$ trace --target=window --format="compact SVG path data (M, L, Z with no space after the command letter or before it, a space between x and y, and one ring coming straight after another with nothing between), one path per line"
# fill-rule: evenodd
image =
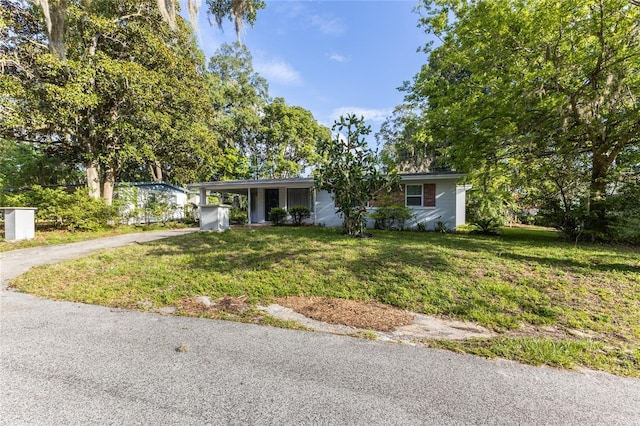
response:
M422 201L422 185L406 185L406 206L422 206L423 202Z
M309 188L287 188L287 208L290 209L293 207L301 206L306 207L313 211L312 195Z
M413 207L436 207L436 184L432 183L424 183L426 184L406 185L405 198L406 202L406 206Z

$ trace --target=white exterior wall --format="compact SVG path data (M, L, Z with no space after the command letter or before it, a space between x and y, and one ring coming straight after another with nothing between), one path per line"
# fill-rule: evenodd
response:
M436 183L436 207L424 207L412 206L413 218L405 222L405 229L416 229L418 223L424 223L428 230L433 230L439 221L443 222L449 229L455 230L458 225L464 224L464 204L465 198L464 187L456 187L455 180L432 180L412 181L403 183L419 185L426 183ZM322 224L328 227L341 227L343 222L335 207L331 194L326 191L318 191L315 204L316 212L316 224ZM367 227L371 228L375 225L373 219L368 219ZM376 208L370 208L367 212L373 212Z
M123 207L124 213L131 213L137 209L142 209L150 196L155 195L161 200L165 200L175 204L175 208L171 213L171 220L175 220L184 219L185 215L185 206L192 201L199 205L200 196L191 194L184 192L171 189L167 191L163 190L153 189L147 187L126 186L122 187L116 187L115 192L123 197L132 198L136 193L135 200L129 200L130 202ZM129 218L127 224L142 223L148 219L152 222L158 222L163 218L145 218L141 212L138 217Z
M255 207L251 212L252 223L259 223L269 220L265 215L265 189L278 189L279 203L279 207L289 210L289 208L295 206L287 206L287 193L288 187L274 187L272 188L260 188L256 189L257 193L257 198L255 195L251 197L256 199L251 201L255 203ZM313 223L313 211L310 218L304 221L306 223ZM314 191L311 188L310 191Z
M316 192L315 209L315 218L317 226L321 224L328 227L341 227L343 222L341 216L337 214L337 209L335 208L333 199L330 193L324 190L320 190Z
M463 226L466 222L466 190L471 188L470 186L460 185L456 187L456 226Z
M438 222L442 222L450 229L455 230L456 224L456 185L454 180L439 180L433 181L426 180L422 181L416 181L406 182L410 184L436 183L436 207L419 207L415 206L411 207L414 215L413 219L406 221L405 228L417 229L418 223L424 223L428 230L433 230Z

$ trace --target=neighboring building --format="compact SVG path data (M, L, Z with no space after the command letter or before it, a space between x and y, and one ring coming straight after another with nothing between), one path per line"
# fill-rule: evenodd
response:
M135 182L133 183L117 183L114 193L114 199L123 202L123 216L128 223L148 223L172 220L181 220L188 216L191 211L195 212L199 202L199 193L170 184L162 182Z
M274 179L223 181L189 184L188 188L200 191L200 200L206 200L208 193L229 193L245 195L248 199L248 224L268 222L268 212L275 207L289 209L296 206L307 206L311 211L311 216L306 222L331 227L342 227L342 218L337 212L331 193L323 190L315 190L313 178L294 178L292 179ZM457 185L456 181L465 175L451 172L440 172L436 173L400 174L401 191L391 195L393 203L405 205L412 209L414 218L404 223L406 228L416 228L420 222L428 229L434 229L437 222L441 222L453 230L465 223L465 191L470 189L470 185ZM372 200L370 210L371 212L381 200ZM370 219L369 227L374 226Z

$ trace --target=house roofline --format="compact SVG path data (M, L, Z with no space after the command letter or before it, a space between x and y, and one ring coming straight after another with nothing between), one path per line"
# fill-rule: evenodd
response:
M314 178L287 178L285 179L262 179L240 180L218 181L188 184L187 188L195 190L201 190L199 189L224 191L233 190L245 190L248 188L268 188L273 187L308 188L313 187L314 183ZM404 182L427 180L434 180L457 179L465 176L465 174L454 172L430 172L428 173L419 173L399 174L400 180Z

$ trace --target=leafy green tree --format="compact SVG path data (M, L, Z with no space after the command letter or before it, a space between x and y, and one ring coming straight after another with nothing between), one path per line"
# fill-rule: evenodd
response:
M421 121L421 110L413 105L406 103L396 107L391 115L382 124L375 136L378 143L382 148L382 155L389 161L395 164L400 173L411 173L428 172L441 169L450 169L449 165L442 162L442 157L439 153L439 149Z
M443 152L460 171L476 170L482 162L497 163L505 159L516 158L535 172L538 159L558 159L558 168L570 165L575 180L586 176L587 193L584 199L570 201L583 206L582 220L587 231L596 237L607 233L606 198L615 186L619 168L626 167L616 161L620 155L638 146L640 130L640 34L638 28L640 9L625 0L532 0L484 1L424 0L421 9L421 26L442 40L441 46L425 46L430 61L407 87L409 104L420 106L426 131L436 143L447 147ZM574 186L581 186L584 181L575 181Z
M0 139L0 187L11 187L16 188L37 185L80 184L84 183L83 174L72 164L66 164L59 158L48 154L35 145Z
M237 160L241 166L242 161L248 161L251 172L247 168L247 173L257 177L257 172L262 154L259 138L262 116L269 99L267 81L253 70L251 53L246 47L237 42L232 44L223 44L210 59L208 68L215 114L214 130L220 136L222 144L227 147L234 147L241 156Z
M397 180L394 170L385 170L385 166L376 152L369 149L364 137L370 133L370 126L366 125L363 117L358 118L355 114L351 114L346 117L342 116L334 124L332 130L337 132L333 140L319 143L319 151L321 158L321 162L315 173L315 183L317 188L331 192L339 214L343 216L343 233L352 236L362 232L368 202L374 195L390 189Z
M311 166L317 160L316 145L321 141L328 141L331 137L329 129L318 124L310 111L298 106L287 106L283 98L276 98L264 108L257 148L256 152L251 153L255 157L260 156L260 162L257 175L261 177L274 178L287 178L300 176L305 167Z
M4 69L1 81L13 89L3 103L10 110L9 119L0 118L0 129L4 134L23 142L38 143L67 162L82 164L87 173L87 182L93 197L101 194L110 203L115 182L120 173L146 165L153 171L154 178L168 180L178 183L212 176L218 167L225 169L229 167L218 139L211 128L214 119L212 106L198 96L208 92L210 87L204 72L204 59L187 24L178 17L176 31L171 31L161 19L151 1L145 4L130 0L121 0L110 2L70 2L66 14L65 46L67 59L62 62L47 52L38 41L43 38L42 29L32 18L36 10L9 1L10 8L3 12L3 21L10 26L6 57L13 53L16 60Z
M73 2L68 0L30 0L36 5L41 8L44 20L48 45L50 52L61 60L66 60L66 54L67 50L65 29L69 24L68 19L70 4L73 9ZM253 25L257 16L257 11L265 7L265 3L261 0L207 0L207 13L211 14L220 28L225 17L234 20L236 35L240 41L240 33L245 22ZM179 0L156 0L157 11L171 28L175 30L178 26L179 17L175 14L179 7ZM197 31L197 19L201 0L187 0L187 7L191 20L192 25ZM91 3L100 3L95 0L85 0L83 5L92 7ZM145 2L141 1L140 8L145 7Z

